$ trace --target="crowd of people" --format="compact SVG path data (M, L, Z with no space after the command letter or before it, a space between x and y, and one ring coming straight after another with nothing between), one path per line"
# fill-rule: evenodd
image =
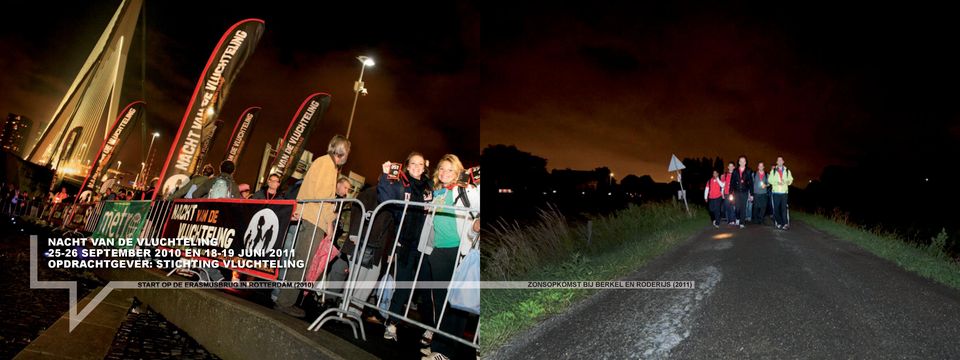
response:
M351 216L352 224L348 238L337 257L329 264L330 280L347 279L350 259L361 264L357 279L371 281L385 276L387 263L395 267L396 281L412 281L415 276L421 281L450 281L458 256L464 255L479 237L479 215L465 211L439 210L432 215L423 207L391 206L374 219L369 235L363 233L358 221L364 217L355 211ZM444 155L438 162L432 177L427 175L427 161L421 153L411 151L402 166L404 170L394 176L391 171L391 162L384 162L377 186L362 190L357 198L370 211L383 201L396 200L480 208L479 185L465 183L460 179L465 170L458 156L451 154ZM339 168L345 164L350 152L350 141L340 136L335 136L328 145L327 154L314 161L305 175L295 199L329 199L346 193L350 183L338 179ZM309 253L320 259L317 247L329 243L334 236L337 207L306 202L299 217L298 231L293 225L287 234L298 233L294 254L304 259ZM437 289L417 290L414 299L422 323L434 328L440 314L444 314L440 330L450 334L463 335L468 314L444 305L446 287ZM420 342L426 346L422 351L425 359L445 359L456 350L456 342L444 337L433 338L433 332L425 331ZM296 317L305 316L304 310L296 306L298 297L303 293L296 289L283 289L275 292L275 308ZM391 298L390 311L402 314L411 289L398 288ZM386 319L384 339L397 340L398 318ZM295 269L286 270L285 279L297 279L320 273L314 269ZM427 242L432 237L433 248L420 264L421 253L418 245ZM365 302L373 289L356 290L352 296ZM267 198L278 191L269 189L260 196ZM395 254L392 245L399 229L399 236ZM350 308L357 316L362 314L360 308ZM315 233L320 242L308 241ZM358 243L364 236L368 239L366 244ZM364 245L362 254L356 250ZM313 243L314 249L307 248Z
M25 189L21 190L16 183L7 183L5 184L0 184L0 198L2 202L0 206L0 214L7 215L38 217L53 206L62 203L69 203L73 201L73 196L69 194L66 187L61 187L59 192L50 191L45 196L41 190L34 191L32 196L30 191ZM125 192L122 196L126 196Z
M422 206L389 206L375 218L368 237L360 225L364 209L371 211L384 201L397 200L474 208L480 207L479 184L466 183L461 176L466 170L456 155L448 154L441 157L432 176L427 172L428 162L420 152L410 152L398 173L391 172L392 162L384 162L377 185L363 188L356 197L364 206L349 207L351 222L344 245L337 246L336 241L343 230L336 228L341 210L349 205L308 202L295 212L284 245L299 259L312 260L306 268L281 269L281 279L315 281L326 272L330 281L342 281L348 278L351 260L360 264L356 280L373 282L383 278L388 272L398 281L450 281L459 257L464 256L479 238L479 214L463 210L440 210L431 213ZM339 176L340 168L347 162L351 147L351 141L340 135L332 137L325 155L314 160L301 180L283 190L280 174L270 174L262 188L252 192L248 184L237 184L233 177L235 166L230 160L220 163L219 175L211 165L204 166L201 173L169 194L166 199L189 198L240 198L274 200L290 199L303 200L345 198L350 191L350 180ZM418 313L420 322L431 327L441 324L440 330L450 334L463 335L470 314L443 304L447 291L444 287L436 289L416 289L411 306ZM305 292L298 289L275 289L271 295L275 309L298 318L306 316L302 300ZM438 360L457 352L458 343L441 336L434 339L433 332L424 331L421 341L423 358ZM396 288L388 308L394 313L403 314L411 289ZM402 325L403 319L388 318L381 322L385 325L384 339L397 341L397 327ZM357 288L352 297L365 303L375 292L370 288ZM211 281L224 279L223 273L217 269L203 269ZM429 254L421 254L419 247L425 243L434 244ZM349 310L359 318L364 314L361 306L351 306ZM326 256L329 248L338 247L336 256ZM366 244L359 244L364 237L368 239ZM393 239L398 239L394 253ZM442 311L444 320L438 321Z
M348 280L353 262L357 280L373 282L383 279L388 273L398 282L419 281L450 282L460 258L479 244L479 213L451 208L428 210L426 204L434 204L479 209L480 203L479 181L463 177L467 172L457 155L447 154L438 159L434 172L429 172L429 163L423 154L413 151L402 164L384 162L376 186L363 186L356 198L363 206L351 206L349 201L299 203L293 215L284 244L296 258L282 260L312 260L306 268L281 269L280 279L316 281L326 272L329 281ZM330 140L325 154L312 162L302 179L283 187L281 174L270 174L261 188L253 189L247 184L238 184L233 177L236 166L232 161L223 161L216 170L211 164L202 166L200 173L160 198L166 201L181 198L291 200L308 200L346 198L350 192L352 181L339 175L350 154L351 142L339 134ZM444 287L416 289L411 297L411 288L396 288L389 302L389 312L407 315L406 309L417 313L419 322L449 334L464 337L471 314L448 306L445 301L448 289ZM96 202L104 200L150 200L158 182L155 178L148 190L136 192L118 187L116 180L95 191L83 191L76 199L64 188L43 198L46 205ZM423 331L421 340L423 359L443 360L462 350L459 343L444 336L433 337L433 331ZM274 309L298 318L306 317L303 298L309 293L300 289L285 288L272 291ZM397 326L407 326L405 319L368 311L367 320L383 324L385 340L397 341ZM16 212L28 196L11 184L5 184L0 195L4 205L0 209L4 214ZM356 303L381 301L370 297L380 293L369 288L358 288L353 294L350 311L360 319L365 309ZM201 279L218 281L231 274L227 269L200 269ZM372 219L369 215L379 204L390 200L408 201L406 206L397 204L386 206ZM349 214L350 229L337 228L342 214ZM324 246L338 248L331 257L318 256ZM364 233L369 227L360 225L363 219L374 222L369 235ZM342 244L336 241L345 234Z
M708 206L712 225L718 229L722 221L727 221L729 225L743 229L748 221L764 226L769 208L773 219L773 223L777 229L788 230L790 225L788 209L788 195L789 187L793 182L793 175L785 165L782 155L777 157L775 166L767 172L763 161L758 162L755 170L748 167L747 156L740 155L736 164L732 162L728 163L726 171L722 176L716 168L705 186L704 199Z

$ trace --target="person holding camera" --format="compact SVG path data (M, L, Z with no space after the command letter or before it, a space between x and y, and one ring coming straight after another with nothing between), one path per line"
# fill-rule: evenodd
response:
M450 282L459 256L465 255L479 238L479 214L469 210L438 209L428 216L421 234L420 245L429 255L427 256L434 282ZM460 181L465 170L457 155L447 154L440 159L433 177L434 183L433 204L479 209L480 205L480 188ZM435 306L435 321L440 323L440 330L456 336L462 334L466 325L466 313L462 311L446 306L447 286L432 289ZM423 349L424 359L439 360L448 359L447 354L455 353L455 341L440 336L432 342L430 349ZM444 318L439 317L442 311Z
M377 187L378 201L383 202L389 200L404 200L423 203L432 200L432 192L433 182L425 173L427 162L421 153L414 151L409 154L403 164L385 162ZM431 281L430 269L425 261L418 270L422 253L416 247L423 228L426 213L424 207L408 206L405 217L402 206L396 205L388 208L394 216L395 223L400 225L400 235L396 248L396 282L412 281L419 270L418 281ZM413 300L420 300L418 308L423 324L434 326L432 300L428 289L416 289ZM411 289L398 287L392 297L389 311L396 313L403 313ZM386 325L384 339L396 340L396 319L389 319ZM427 346L432 340L432 332L426 330L420 342ZM403 218L403 224L399 223Z

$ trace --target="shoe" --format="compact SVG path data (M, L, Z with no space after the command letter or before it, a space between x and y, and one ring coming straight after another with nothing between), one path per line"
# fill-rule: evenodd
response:
M715 220L712 224L714 228L719 228L719 225Z
M776 226L777 229L782 229L782 225L778 224Z
M430 346L432 342L433 332L429 330L426 330L423 334L423 335L420 341L422 345L429 347ZM430 354L425 354L428 355Z
M364 320L365 322L379 325L383 323L382 322L376 315L370 315L364 318Z
M745 227L745 225L741 224L739 226L740 229L744 229Z
M735 226L736 225L735 222L730 222L729 225L731 226Z
M740 220L736 220L736 225L741 225L740 222Z
M302 318L306 316L306 314L304 310L298 307L294 306L286 306L274 305L274 309L282 312L288 315L298 318Z
M434 352L427 356L422 357L421 360L448 360L450 359L446 356L440 353Z
M391 324L386 326L385 331L383 337L387 340L392 340L397 341L396 326Z
M783 230L788 230L789 228L789 224L785 224L783 227Z

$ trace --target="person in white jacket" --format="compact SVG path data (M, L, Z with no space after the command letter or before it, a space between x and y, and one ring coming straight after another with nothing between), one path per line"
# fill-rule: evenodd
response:
M479 217L480 201L480 190L478 186L461 183L459 178L464 172L464 167L457 156L448 153L440 159L433 177L434 188L432 204L456 206L462 209L440 209L428 216L421 234L421 247L429 247L432 243L432 250L425 251L434 282L450 282L459 256L465 255L478 239L480 223ZM432 289L434 303L435 318L440 324L440 330L450 334L461 335L466 325L466 313L449 307L444 302L447 295L447 287ZM455 342L442 336L433 339L430 349L423 349L424 359L432 359L436 360L447 359L447 354L455 353ZM441 310L444 314L441 320Z

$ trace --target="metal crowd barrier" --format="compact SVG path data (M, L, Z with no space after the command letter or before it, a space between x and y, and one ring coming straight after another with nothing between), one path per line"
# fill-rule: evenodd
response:
M320 207L314 220L314 224L319 223L319 219L325 206L336 206L335 212L336 216L333 226L333 234L329 234L332 239L326 250L326 257L321 264L323 272L316 287L302 289L315 292L321 295L321 303L325 302L327 295L344 299L338 307L325 310L308 329L312 330L319 329L317 322L321 319L339 321L351 326L354 336L366 340L362 319L349 312L349 301L346 300L350 289L348 285L339 291L334 291L328 288L327 277L328 279L332 250L337 240L336 233L341 221L344 209L348 203L352 206L359 206L361 214L366 214L365 208L359 200L351 198L336 199L297 200L298 208L298 217L301 222L307 220L301 218L306 204L319 203ZM309 235L310 243L305 261L306 267L301 274L299 281L304 281L310 266L311 261L315 251L313 246L316 241L317 226L313 228L313 232ZM297 242L300 238L300 228L299 224L292 234L293 240L288 248L295 249ZM348 265L348 280L351 275L357 257L355 256L350 258ZM362 228L366 220L365 215L360 221L360 228ZM344 246L349 240L349 231L344 231L347 237L344 242ZM282 280L286 281L288 272L284 271ZM358 326L360 331L359 337L357 330Z
M289 230L285 235L284 248L296 249L297 240L301 240L299 222L307 221L301 218L306 204L317 203L321 206L313 223L317 224L325 206L337 206L332 238L322 265L323 271L316 288L300 288L303 290L315 292L321 296L321 302L325 301L327 295L343 299L337 307L328 309L322 313L308 326L308 330L317 331L330 321L338 321L350 325L355 336L366 340L362 319L350 312L350 306L355 305L361 309L369 307L387 314L393 318L440 335L474 348L478 348L479 321L472 342L440 330L448 305L452 281L447 286L447 295L441 304L432 307L442 306L434 327L412 319L409 315L425 255L421 252L404 310L402 314L382 309L365 299L354 299L364 251L368 245L373 226L373 220L382 212L386 211L388 216L393 216L387 206L402 206L402 213L400 223L396 225L396 232L389 255L386 259L386 275L397 260L396 253L405 218L409 211L423 211L434 212L441 209L468 211L479 213L479 209L399 200L391 200L380 203L373 211L368 212L359 200L351 198L335 199L297 200L298 222L292 221L290 226L295 228L291 235ZM352 206L359 206L364 218L360 220L360 229L365 229L364 235L349 258L348 267L348 274L343 288L336 291L327 287L332 249L337 241L336 232L340 225L344 209L348 203ZM165 200L155 200L151 204L147 219L140 236L144 238L160 237L167 218L172 209L173 201ZM106 201L99 201L92 209L82 231L92 234L102 214ZM309 237L310 245L305 261L306 267L298 281L304 281L312 259L316 251L314 247L317 232L315 227ZM459 269L462 257L458 251L453 272ZM380 285L376 298L379 303L385 289ZM289 281L287 271L283 271L280 281ZM345 232L346 237L344 244L349 240L350 231L349 226ZM360 330L359 337L357 330L358 326ZM291 241L288 246L285 241ZM390 242L383 245L390 246ZM303 254L296 257L303 258Z
M83 231L87 233L93 233L96 227L97 222L102 214L103 209L106 201L100 201L95 204L93 210L90 214L83 227Z
M4 203L0 210L4 216L18 216L22 217L33 214L38 211L37 202L31 198L25 198L20 197L16 204L12 203L12 197L10 203Z
M388 310L380 309L377 304L373 304L364 299L354 299L353 294L355 290L360 263L352 260L350 269L347 288L349 288L345 303L351 302L361 307L369 307L388 314L389 316L451 339L476 349L478 349L479 321L475 330L472 342L465 340L458 335L446 333L440 329L449 300L452 281L447 285L446 298L439 304L441 310L436 319L436 326L433 327L412 319L408 316L413 300L425 255L421 252L403 314L394 313ZM361 258L369 239L376 216L382 211L388 211L387 216L393 216L386 207L392 205L403 205L400 223L395 225L397 228L396 233L386 265L387 273L396 259L396 251L406 216L411 207L423 211L434 212L441 209L458 210L480 213L480 209L400 200L389 200L381 203L365 218L369 219L365 234L352 259ZM316 319L309 329L317 331L328 319L324 319L322 315ZM462 258L458 252L453 272L455 273L459 269ZM381 284L376 298L378 303L383 296L384 288ZM434 303L434 309L439 305ZM342 303L340 308L345 308Z

